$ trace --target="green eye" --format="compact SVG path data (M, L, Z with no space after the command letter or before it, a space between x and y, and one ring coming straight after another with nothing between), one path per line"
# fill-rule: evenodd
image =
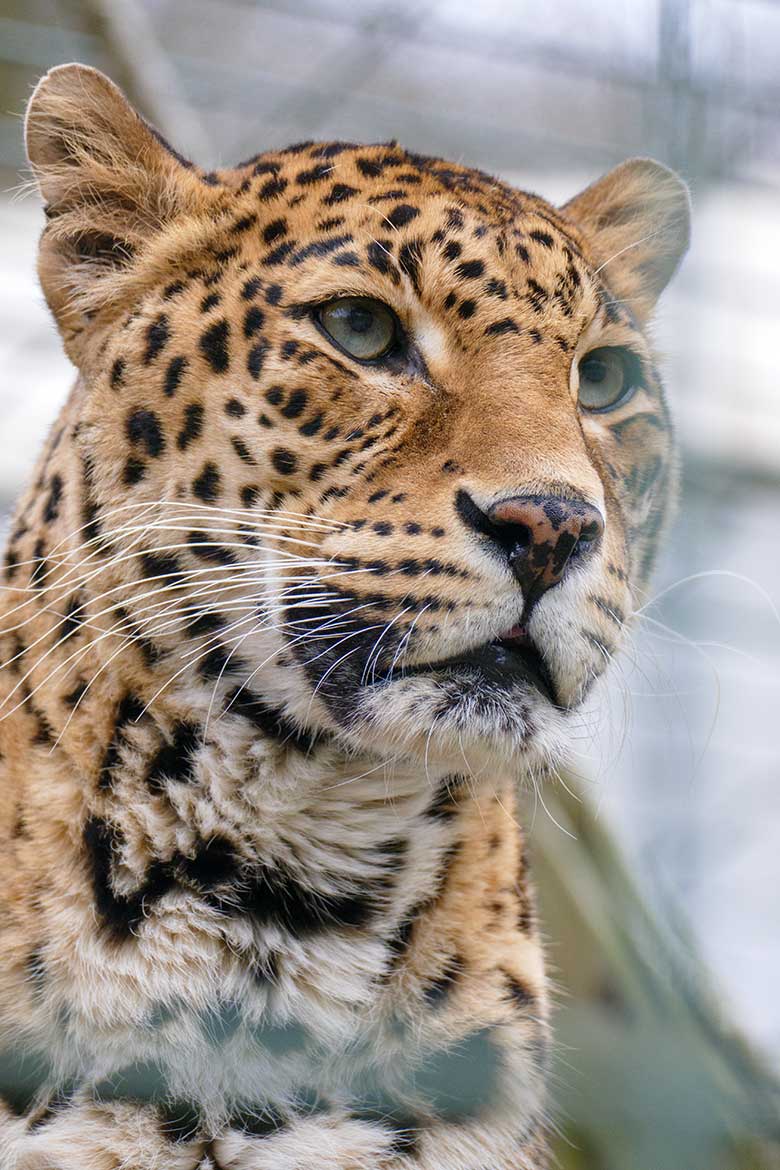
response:
M397 342L397 324L395 315L387 306L370 298L358 297L343 297L319 307L317 318L320 326L338 346L360 361L376 360L389 352Z
M641 370L639 362L635 355L620 347L602 347L591 351L583 357L579 364L579 404L585 409L598 412L610 410L626 399L641 381Z

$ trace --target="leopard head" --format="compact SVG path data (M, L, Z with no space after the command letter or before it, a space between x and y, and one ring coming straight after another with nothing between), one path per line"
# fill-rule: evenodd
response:
M81 567L77 601L111 657L119 606L128 643L123 662L147 693L164 684L197 705L272 701L293 725L363 750L462 762L534 764L562 751L581 703L618 648L647 576L676 491L672 429L647 330L650 313L688 245L689 207L685 186L670 170L646 158L625 162L559 209L478 171L406 151L396 144L302 143L208 174L183 158L132 110L116 86L94 70L71 64L48 73L31 99L27 122L28 155L47 208L39 264L43 289L80 376L67 414L73 456L41 492L41 511L57 475L69 531L59 534Z

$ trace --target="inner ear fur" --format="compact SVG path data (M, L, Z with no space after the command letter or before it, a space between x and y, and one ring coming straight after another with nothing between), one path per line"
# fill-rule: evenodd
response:
M640 321L649 318L661 293L673 275L687 249L690 235L690 199L687 186L675 172L652 159L637 158L626 161L599 179L563 206L562 212L582 230L605 284L632 312Z
M175 218L196 210L204 201L203 187L189 167L132 108L120 90L98 70L72 63L55 68L42 78L29 101L25 125L25 138L29 162L45 204L47 222L39 252L39 274L46 298L61 328L69 354L77 361L81 336L90 319L114 299L119 290L116 282L150 240Z

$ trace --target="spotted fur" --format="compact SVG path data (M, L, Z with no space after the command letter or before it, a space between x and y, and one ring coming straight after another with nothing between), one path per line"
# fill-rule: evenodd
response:
M133 112L107 78L82 66L61 66L42 79L27 113L27 149L47 210L39 266L43 289L79 375L17 512L5 559L0 628L0 937L0 1164L4 1170L134 1168L538 1170L545 1165L548 990L515 797L517 782L563 757L587 692L620 645L675 492L671 428L645 325L687 242L687 197L676 176L646 159L625 163L561 209L481 173L386 144L303 143L207 174L182 158ZM375 297L393 308L407 338L403 352L371 366L340 350L317 324L316 305L345 294ZM642 365L643 383L626 403L603 415L578 410L573 372L582 354L600 345L628 346ZM545 667L542 682L508 676L471 653L524 622ZM520 497L543 571L523 576L484 517Z

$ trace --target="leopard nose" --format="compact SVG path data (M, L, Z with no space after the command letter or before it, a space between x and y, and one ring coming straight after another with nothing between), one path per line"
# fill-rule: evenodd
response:
M466 492L461 491L455 506L466 523L488 537L507 560L523 592L526 618L532 607L544 593L562 580L568 568L575 562L581 562L594 552L604 531L604 521L600 511L584 501L555 496L531 495L498 500L483 511Z

